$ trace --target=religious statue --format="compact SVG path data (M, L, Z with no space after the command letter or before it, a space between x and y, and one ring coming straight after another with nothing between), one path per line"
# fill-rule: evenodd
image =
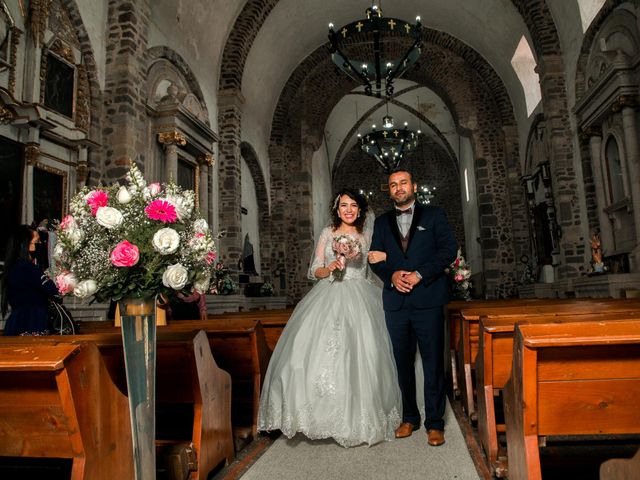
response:
M591 235L590 241L592 257L593 268L595 273L604 273L604 265L602 259L602 249L600 235L596 232Z

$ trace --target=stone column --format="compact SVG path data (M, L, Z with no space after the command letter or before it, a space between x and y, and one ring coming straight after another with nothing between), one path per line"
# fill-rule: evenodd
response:
M635 107L637 103L633 97L621 97L618 102L622 108L622 117L624 133L624 138L628 170L628 175L635 227L636 237L636 246L631 254L632 268L634 272L640 272L640 150Z
M150 0L108 0L108 13L105 37L107 42L104 99L104 121L102 142L105 146L103 171L105 183L121 179L126 173L132 160L137 162L144 173L145 157L148 146L148 121L145 102L145 90L146 86L148 37L150 9Z
M23 197L24 205L22 223L30 223L35 220L34 215L33 188L33 184L34 168L40 156L40 144L34 143L29 143L24 146L25 168L25 187L23 190Z
M560 54L541 56L537 71L540 75L540 81L545 119L550 140L550 164L555 207L557 218L562 234L559 244L560 249L557 269L560 279L576 277L585 264L585 244L582 236L581 221L583 217L576 187L578 181L573 158L573 134L571 130L565 80L565 69L563 60Z
M165 163L165 181L173 181L177 183L178 159L177 147L186 145L187 142L185 137L181 132L175 131L158 133L158 142L163 145L165 155L164 159Z
M610 220L603 208L608 204L604 187L604 174L602 162L602 130L598 127L590 127L585 129L584 133L589 136L590 153L596 194L598 219L600 226L600 234L603 250L611 249L614 244Z
M239 89L220 90L218 96L219 122L219 213L220 229L226 231L226 235L220 239L220 257L224 264L229 267L232 272L237 272L237 266L242 254L241 199L240 137L241 129L242 108L244 104L244 99Z
M205 154L200 157L199 172L199 194L200 210L203 217L208 220L209 218L208 213L210 209L209 202L209 175L213 162L213 154Z

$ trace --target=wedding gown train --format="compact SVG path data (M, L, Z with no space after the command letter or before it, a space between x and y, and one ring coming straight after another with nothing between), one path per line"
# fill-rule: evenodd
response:
M299 303L288 322L273 353L264 382L260 404L258 426L259 431L281 430L289 439L299 432L311 439L332 438L341 445L348 447L365 443L369 445L394 438L394 432L401 420L401 399L391 345L385 323L380 288L372 284L369 278L366 254L370 241L364 236L358 236L364 251L360 258L348 262L343 280L321 279ZM328 227L322 233L310 271L335 259L331 246L332 233Z

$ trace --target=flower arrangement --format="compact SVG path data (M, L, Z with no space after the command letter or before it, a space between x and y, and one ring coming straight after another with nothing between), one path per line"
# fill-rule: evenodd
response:
M172 182L162 185L158 183L147 184L136 165L132 164L126 177L128 186L116 185L91 189L85 187L73 197L70 203L70 213L56 226L59 240L55 247L53 273L60 293L64 295L72 294L80 298L95 297L97 301L118 300L128 297L148 297L162 294L170 296L180 294L204 293L208 291L217 256L213 236L206 221L195 212L194 192L182 189Z
M332 272L332 279L341 280L344 276L346 264L346 260L351 260L360 255L362 248L359 241L350 235L346 234L341 234L333 238L332 245L332 249L336 256L336 260L340 267Z
M214 270L211 285L210 294L230 295L236 293L238 289L238 285L232 278L227 267L226 267L221 263L217 263Z
M471 283L470 281L471 271L466 262L460 248L458 249L456 258L449 268L448 274L452 282L452 288L454 296L466 300L471 300L470 291Z
M260 295L263 296L272 296L274 292L274 288L273 284L269 282L266 282L261 285L260 290Z

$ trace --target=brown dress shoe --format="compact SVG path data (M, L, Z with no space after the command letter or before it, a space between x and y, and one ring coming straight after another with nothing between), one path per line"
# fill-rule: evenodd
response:
M439 446L445 443L444 431L440 430L432 429L427 430L428 444L432 446Z
M409 422L405 422L400 424L400 426L396 429L395 434L395 438L403 438L411 436L412 432L419 429L420 427L419 425L415 425Z

